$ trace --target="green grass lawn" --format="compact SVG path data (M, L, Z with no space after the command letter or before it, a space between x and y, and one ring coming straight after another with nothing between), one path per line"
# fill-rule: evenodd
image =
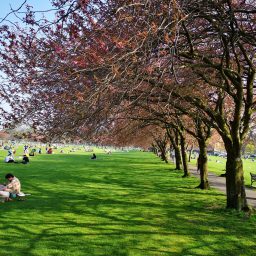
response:
M25 201L19 201L0 204L1 209L0 236L0 256L40 255L65 256L91 256L98 255L113 256L208 255L255 255L256 243L256 219L254 215L249 219L240 213L225 210L225 196L221 193L214 190L204 191L193 189L199 183L195 177L181 179L182 172L174 171L171 164L166 165L151 153L136 152L130 153L97 154L97 161L89 160L91 153L78 153L42 155L31 158L30 165L0 163L0 173L2 178L8 171L13 173L22 181L22 191L33 194Z
M212 172L218 175L225 173L225 171L226 159L221 157L212 156L208 156L208 171L211 172ZM251 179L250 172L256 174L256 161L254 161L251 159L243 159L243 163L244 173L245 182L246 186L250 187L251 183ZM196 165L196 160L192 158L191 163L194 165Z

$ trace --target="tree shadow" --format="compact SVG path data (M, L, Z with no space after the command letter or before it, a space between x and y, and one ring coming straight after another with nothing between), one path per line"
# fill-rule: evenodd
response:
M253 249L247 247L245 242L252 243L255 239L255 235L251 233L256 223L251 221L246 222L239 216L224 210L225 201L223 194L213 191L201 191L192 188L198 183L196 179L182 179L178 171L170 171L170 166L160 163L156 159L152 160L134 157L130 159L126 156L111 156L105 161L93 162L78 155L70 157L58 156L56 161L45 164L45 160L39 158L34 165L26 169L20 169L19 176L21 178L24 191L32 194L26 201L2 204L1 215L1 253L6 256L11 250L16 255L109 255L117 256L128 255L217 255L228 255L229 251L236 252L241 249L250 256Z

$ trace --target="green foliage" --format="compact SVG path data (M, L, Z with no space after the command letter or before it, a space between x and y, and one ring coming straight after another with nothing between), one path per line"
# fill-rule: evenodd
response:
M199 183L195 178L182 179L182 172L173 170L174 166L164 164L151 153L134 152L132 153L114 153L110 155L97 153L98 160L90 160L91 153L79 153L44 155L33 157L29 165L0 163L1 178L8 172L12 172L22 181L22 191L33 194L25 201L19 201L1 204L0 245L0 255L33 256L63 255L68 256L92 256L96 255L117 256L204 255L254 255L256 236L254 231L256 227L255 216L248 219L233 211L225 211L225 197L222 193L212 190L204 191L193 188Z
M246 145L246 149L245 150L247 154L254 154L255 150L255 145L252 143L250 143Z

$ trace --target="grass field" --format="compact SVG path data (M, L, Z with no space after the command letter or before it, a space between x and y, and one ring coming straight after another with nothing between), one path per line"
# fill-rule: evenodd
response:
M113 256L207 255L255 255L256 243L256 219L254 215L249 219L240 213L225 210L225 196L214 190L204 191L193 189L199 182L194 178L181 179L182 172L174 171L172 165L166 165L151 153L136 152L130 153L97 154L97 161L90 160L90 153L79 153L44 155L33 157L29 165L0 163L0 173L2 178L7 172L12 172L22 181L22 191L32 194L26 201L19 201L0 204L1 209L0 236L0 256L38 255L43 256L92 256L96 255Z
M212 172L218 175L225 173L225 169L226 159L224 158L213 156L208 156L208 171L211 172ZM251 159L243 159L244 174L245 182L246 186L250 187L251 183L251 181L250 172L256 174L256 161L255 161ZM196 161L197 160L193 159L191 161L192 164L196 165Z

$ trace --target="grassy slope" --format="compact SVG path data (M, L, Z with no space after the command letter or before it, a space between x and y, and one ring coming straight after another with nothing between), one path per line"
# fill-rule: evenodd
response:
M8 172L12 172L21 179L24 192L32 194L27 201L1 204L0 243L0 256L5 255L41 255L92 256L96 255L117 256L125 255L129 256L190 255L254 255L256 236L254 232L256 225L255 216L248 220L239 214L224 210L225 204L225 196L213 190L205 191L193 189L199 183L195 178L181 179L181 173L172 170L173 166L164 164L151 153L115 153L111 155L101 154L95 162L89 159L90 153L85 154L49 155L36 156L30 165L0 163L1 176Z

